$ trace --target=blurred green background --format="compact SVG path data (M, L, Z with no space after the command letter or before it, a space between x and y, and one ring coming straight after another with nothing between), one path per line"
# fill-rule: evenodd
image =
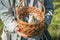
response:
M54 3L54 14L52 19L51 24L50 24L48 29L51 36L52 36L52 40L60 40L60 0L54 0L53 5ZM2 33L3 28L3 24L1 20L0 21L0 37ZM0 38L0 40L1 40L1 36ZM47 1L48 1L49 0L47 0Z

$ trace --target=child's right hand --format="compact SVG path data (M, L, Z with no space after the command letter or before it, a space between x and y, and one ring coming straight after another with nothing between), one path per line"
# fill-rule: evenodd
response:
M28 38L28 36L20 32L20 31L19 27L16 27L15 29L17 34L20 36L23 36L24 38Z

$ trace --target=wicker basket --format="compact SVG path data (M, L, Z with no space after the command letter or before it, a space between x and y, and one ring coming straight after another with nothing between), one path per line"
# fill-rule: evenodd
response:
M45 16L44 17L45 12L45 8L41 1L38 0L39 3L40 1L42 8L43 6L43 10L42 12L39 8L35 7L30 7L26 6L21 8L22 1L23 2L25 1L23 0L20 2L19 3L16 9L17 16L17 20L19 28L20 28L20 32L21 32L29 36L30 37L38 35L42 33L45 28L44 22ZM36 23L33 24L31 22L30 24L21 20L21 19L23 16L27 16L30 12L33 12L37 14L38 16L35 17L37 18L39 15L40 19L37 20L40 22Z

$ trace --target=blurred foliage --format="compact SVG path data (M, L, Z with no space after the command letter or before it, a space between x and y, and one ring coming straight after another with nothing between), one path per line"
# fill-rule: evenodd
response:
M50 24L48 29L51 36L52 36L52 40L60 40L60 0L54 0L53 5L54 3L54 14L52 19L51 24ZM1 20L0 21L0 37L2 33L3 28L3 24ZM1 40L1 36L0 38L0 40ZM48 1L49 0L47 0L47 1Z
M3 29L3 24L1 20L0 21L0 40L1 40L1 36Z
M54 3L54 14L52 19L51 24L50 24L48 29L53 39L54 40L60 40L60 0L54 0L53 5Z

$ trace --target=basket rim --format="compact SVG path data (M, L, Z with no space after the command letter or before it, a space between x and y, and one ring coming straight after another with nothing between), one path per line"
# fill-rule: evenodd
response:
M36 24L32 24L30 23L24 22L18 18L17 19L18 21L17 22L22 24L29 25L36 25L40 24L40 22Z

